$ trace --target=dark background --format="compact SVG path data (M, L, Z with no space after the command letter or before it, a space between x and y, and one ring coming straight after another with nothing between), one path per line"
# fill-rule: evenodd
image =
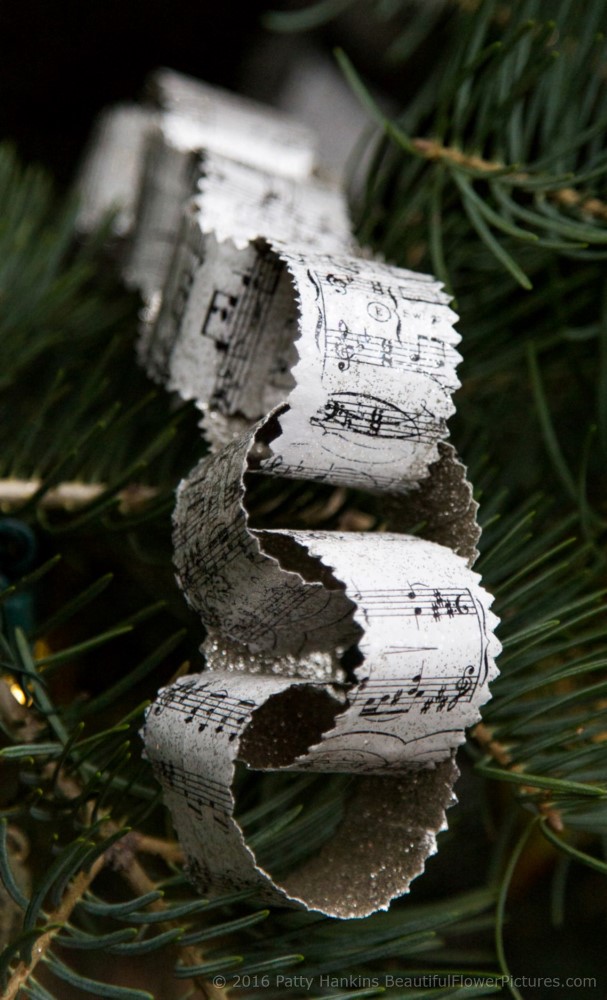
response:
M242 59L258 29L260 13L270 5L260 0L125 0L6 0L0 4L0 138L12 138L26 161L37 160L48 165L61 182L68 182L95 115L105 103L139 97L146 74L162 64L227 87L237 87Z
M386 60L384 54L394 35L416 20L417 0L406 1L390 23L378 21L370 0L358 0L333 21L305 34L277 33L264 29L261 16L271 10L283 11L310 7L309 0L73 0L0 0L0 139L13 139L25 162L38 161L48 166L63 186L70 181L97 112L105 105L118 101L141 100L146 75L159 66L167 66L218 85L234 89L266 103L274 103L288 73L296 67L302 51L321 50L333 62L331 51L336 44L344 47L378 98L391 98L394 110L405 105L433 64L440 37L440 27L431 41L424 43L405 67Z

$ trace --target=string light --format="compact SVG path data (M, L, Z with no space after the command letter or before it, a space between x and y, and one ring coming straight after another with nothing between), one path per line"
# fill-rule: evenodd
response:
M22 706L26 705L28 700L27 696L23 690L17 682L13 681L9 681L9 688L10 692L16 701Z

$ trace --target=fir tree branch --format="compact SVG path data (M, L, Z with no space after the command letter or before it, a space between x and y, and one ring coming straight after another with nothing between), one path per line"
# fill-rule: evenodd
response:
M524 184L529 180L539 180L539 175L535 175L497 161L491 161L477 155L466 153L452 146L445 145L438 140L416 137L410 140L412 147L426 160L445 162L485 174L490 177L497 173L508 182L516 184ZM569 209L576 209L583 213L603 221L607 221L607 203L596 197L585 195L571 187L562 187L548 192L548 199Z
M524 767L515 763L505 745L495 738L489 728L483 723L479 723L473 729L470 734L478 743L486 753L490 756L503 768L524 774ZM550 802L541 800L534 803L535 808L554 832L562 832L565 828L562 817L559 812ZM524 785L521 790L522 794L532 796L549 794L532 785Z
M101 855L94 863L88 871L81 871L72 882L58 908L47 916L46 923L51 926L37 940L33 948L30 962L20 962L14 971L9 981L5 995L5 1000L15 1000L21 988L25 986L38 964L45 956L54 938L69 919L74 909L103 867L106 861L105 855Z
M84 802L83 821L86 829L99 823L99 833L103 839L111 841L110 846L97 857L89 869L80 871L70 884L59 906L52 912L44 914L45 925L48 929L35 941L29 962L22 960L11 975L4 1000L15 1000L21 989L28 982L39 962L45 958L56 935L63 930L75 908L104 866L113 867L139 898L154 892L157 888L137 857L137 853L156 854L168 864L183 863L183 853L178 845L173 842L130 830L123 832L121 827L111 819L107 809L99 810L99 795ZM67 773L64 766L50 763L43 768L42 775L50 780L66 800L75 803L80 802L86 790L84 780L75 774ZM225 1000L227 992L199 975L193 975L192 979L201 1000ZM200 967L205 961L204 954L197 944L180 945L176 942L184 966ZM170 918L170 908L163 899L156 899L149 904L150 909L157 912L167 912L167 919L161 923L160 930L182 929L180 922ZM14 702L21 711L34 717L38 714L33 706L23 707ZM24 644L25 638L18 632L18 637Z
M523 996L514 984L512 974L507 960L503 936L503 928L505 920L505 912L508 893L514 872L525 847L538 822L538 816L526 825L521 834L509 859L502 878L498 896L495 929L495 943L499 964L507 986L514 1000L524 1000Z
M548 185L552 180L551 175L524 171L516 164L507 164L499 160L490 160L476 154L465 152L461 149L434 138L410 137L384 115L364 86L347 56L340 50L336 50L336 57L346 78L375 120L397 146L426 160L446 163L456 168L461 168L487 178L499 178L508 183L523 186L543 180ZM587 215L602 221L607 221L607 204L597 197L584 195L571 186L548 190L549 199L568 209L576 209Z
M154 891L157 887L138 860L134 856L129 858L124 865L118 865L117 869L133 891L139 896L143 896L150 892ZM191 981L195 986L201 1000L226 1000L228 993L227 989L216 985L199 975L192 975ZM200 947L194 944L182 945L177 939L176 946L179 950L184 966L199 966L205 962L205 957ZM180 927L180 921L170 920L170 909L164 899L158 899L149 904L150 909L159 912L167 911L167 920L162 922L158 927L168 929ZM137 846L137 834L134 841Z

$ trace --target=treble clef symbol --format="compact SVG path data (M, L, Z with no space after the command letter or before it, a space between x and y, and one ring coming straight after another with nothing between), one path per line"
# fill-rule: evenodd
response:
M455 601L455 611L459 614L467 615L470 611L470 607L468 605L460 603L465 596L465 594L458 594Z
M348 286L352 283L353 278L347 275L337 275L332 273L327 275L326 282L331 285L338 294L345 294Z

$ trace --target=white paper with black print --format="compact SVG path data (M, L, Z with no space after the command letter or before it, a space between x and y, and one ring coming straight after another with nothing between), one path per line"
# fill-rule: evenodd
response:
M139 349L140 359L152 377L163 377L165 366L158 360L175 341L182 323L200 324L199 286L209 280L222 281L226 299L218 295L214 311L215 318L225 317L234 297L245 291L247 260L254 255L250 243L259 237L270 237L297 246L308 246L329 251L354 249L345 199L338 187L312 178L299 181L266 173L209 152L185 156L166 143L162 130L152 135L138 223L125 276L130 285L139 288L151 308L151 316L143 331ZM236 278L226 278L226 271L236 267ZM268 295L268 281L259 289ZM241 252L234 257L231 247Z
M268 172L301 180L311 173L315 165L316 138L312 130L286 114L224 89L164 68L156 71L149 80L149 90L155 102L165 114L171 116L172 135L176 144L193 149L211 149L224 156Z
M116 236L136 239L124 266L127 283L142 290L146 298L158 290L158 244L162 242L157 231L152 246L146 248L144 242L150 228L165 225L163 232L172 250L183 200L190 194L192 166L201 150L213 151L235 161L296 182L308 178L315 167L315 137L312 131L286 114L169 69L159 69L148 79L148 104L120 104L106 109L100 114L75 184L80 203L76 228L85 234L96 228L109 210L116 210L113 232ZM143 234L136 231L143 226Z
M310 175L314 161L309 134L279 116L166 70L151 80L157 108L138 147L139 181L134 237L126 273L148 306L138 353L149 374L182 400L195 400L211 451L179 487L174 519L175 564L183 595L207 628L204 673L188 676L163 690L145 717L144 746L165 794L192 879L205 894L254 888L262 899L342 917L363 916L388 906L424 868L454 797L455 753L488 697L499 647L490 597L471 568L478 540L477 509L464 469L446 438L459 358L449 299L438 280L371 259L353 241L341 190ZM253 770L285 772L293 781L313 772L351 775L343 808L325 842L287 873L263 868L239 823L234 784L238 761ZM378 533L252 527L246 491L256 476L306 480L375 493L383 530ZM402 533L421 523L423 536ZM110 171L120 159L107 154Z
M223 241L202 230L202 218L193 205L185 220L160 314L142 349L148 371L184 399L194 399L203 413L203 427L212 444L223 444L230 421L236 433L282 403L286 406L278 418L280 434L271 442L262 468L269 474L341 484L385 492L407 492L427 474L429 465L438 458L438 443L447 437L447 418L455 411L451 395L459 384L455 369L460 357L454 346L461 339L452 326L456 317L439 282L427 276L348 254L301 246L294 252L284 240Z
M75 186L78 203L76 227L79 232L86 234L96 229L110 212L114 213L112 232L116 237L125 238L131 235L134 227L141 187L145 148L148 136L158 118L155 110L132 104L122 104L105 109L99 116L77 177Z
M500 647L493 633L497 621L478 575L469 568L477 535L471 528L469 488L452 453L446 447L430 472L451 500L469 558L435 542L402 534L251 529L246 508L245 474L259 467L259 446L266 428L263 423L202 462L180 486L175 515L175 555L179 585L211 633L203 647L208 670L164 690L146 718L145 749L163 786L192 876L203 893L254 888L261 897L342 917L365 916L406 891L436 848L436 834L443 828L456 774L452 756L489 696L488 683L496 674L494 659ZM353 776L347 808L332 836L315 855L286 876L275 878L258 863L234 814L233 781L237 759L254 769L302 772L346 772ZM356 669L343 669L341 655L354 647L358 652ZM405 516L407 497L399 497L399 516Z

